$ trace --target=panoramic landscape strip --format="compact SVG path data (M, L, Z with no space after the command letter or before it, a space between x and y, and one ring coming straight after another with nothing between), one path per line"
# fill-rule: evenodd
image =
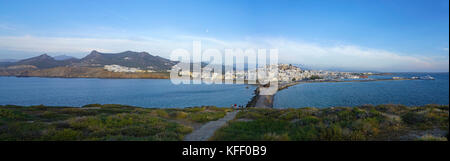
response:
M448 146L449 132L450 77L449 72L449 0L204 0L0 0L0 154L8 158L33 157L39 159L105 159L109 157L119 160L298 160L309 158L321 160L352 159L385 160L396 156L404 160L418 159L421 154L429 160L440 160Z
M63 1L43 0L0 0L0 143L15 145L57 143L66 144L118 144L123 149L131 150L131 144L141 144L147 152L132 151L138 154L156 154L195 160L204 158L237 159L263 160L292 155L300 159L309 152L300 148L321 153L316 156L333 156L359 152L344 148L344 145L368 152L375 152L361 145L386 144L397 151L395 144L431 145L448 144L449 126L449 0L397 0L393 1L379 0L188 0L128 0L67 0ZM388 154L387 146L376 149L379 154ZM84 152L95 151L80 147ZM405 154L416 154L409 149ZM345 151L333 154L335 149ZM75 150L59 148L68 152ZM332 148L327 152L323 147ZM117 154L110 150L108 154Z

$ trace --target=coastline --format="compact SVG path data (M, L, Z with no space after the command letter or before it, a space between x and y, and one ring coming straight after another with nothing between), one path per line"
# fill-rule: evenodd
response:
M113 72L107 71L102 68L84 67L55 67L57 68L41 69L24 69L16 70L0 69L0 76L4 76L27 77L32 77L55 78L83 78L116 79L169 79L171 75L167 72L138 72L134 73L118 72Z

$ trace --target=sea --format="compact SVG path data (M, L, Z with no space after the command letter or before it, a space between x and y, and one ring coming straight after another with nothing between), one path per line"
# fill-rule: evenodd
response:
M391 75L377 75L368 77L375 79L388 79L394 77L410 78L414 76L425 76L429 75L435 78L435 80L405 80L383 81L361 82L347 82L309 83L299 84L278 92L274 98L274 108L316 107L320 108L327 107L351 107L363 105L396 104L401 104L409 106L420 106L430 104L434 104L449 105L449 73L394 73Z
M37 105L60 106L72 106L79 107L88 104L119 104L153 108L178 108L200 106L208 106L229 107L235 104L244 106L250 101L254 94L255 86L249 85L203 84L185 84L175 85L170 80L164 79L105 79L83 78L51 78L29 77L0 77L0 105Z
M87 104L120 104L152 108L179 108L199 106L208 106L229 107L235 104L244 106L252 99L256 87L252 85L200 84L187 84L175 85L170 80L162 79L106 79L84 78L51 78L29 77L0 77L0 105L24 105L71 106L80 107ZM310 83L304 83L293 86L278 92L274 98L274 108L287 108L316 107L320 108L344 106L349 107L370 104L374 105L383 104L401 104L411 106L417 106L429 104L449 105L449 73L394 73L393 75L373 76L369 78L391 78L395 76L409 78L413 76L423 76L430 75L436 80L407 80L360 82Z

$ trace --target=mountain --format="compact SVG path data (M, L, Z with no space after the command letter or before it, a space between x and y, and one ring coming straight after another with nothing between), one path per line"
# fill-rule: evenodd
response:
M4 63L9 62L11 63L19 61L16 59L0 59L0 62Z
M153 56L146 52L139 52L127 51L119 53L114 54L110 53L101 53L94 50L88 55L80 60L81 66L101 66L114 64L122 66L139 68L142 69L160 71L165 71L171 69L171 67L177 63L177 62L157 56Z
M15 59L0 59L0 67L5 67L10 65L13 64L13 63L19 61Z
M114 65L112 64L128 67L141 68L139 69L158 71L165 71L170 70L172 66L178 63L178 62L167 59L157 56L153 56L146 52L139 52L127 51L115 54L111 53L101 53L94 50L84 58L80 59L64 55L53 57L46 54L22 60L15 62L0 62L0 67L6 67L10 69L34 68L41 69L45 69L59 67L99 67L103 68L105 64L106 65Z
M73 59L77 59L75 57L64 55L60 55L52 57L56 60L64 60Z
M70 65L79 61L78 59L69 59L60 61L56 60L52 57L47 55L48 54L45 54L27 59L21 60L17 62L11 64L8 66L33 66L40 69L51 68Z

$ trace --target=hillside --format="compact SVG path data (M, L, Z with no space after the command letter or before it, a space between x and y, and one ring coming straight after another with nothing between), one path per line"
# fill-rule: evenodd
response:
M101 53L94 50L88 55L80 60L80 66L88 66L95 67L114 64L120 65L122 66L138 68L147 70L164 71L171 69L171 67L178 62L171 61L167 59L157 56L153 56L146 52L139 52L127 51L119 53L114 54L110 53Z
M48 54L44 54L39 56L30 58L28 59L21 60L17 62L13 63L12 63L8 66L21 66L26 65L33 66L40 69L53 68L55 67L66 66L70 65L79 61L80 60L74 59L69 59L60 61L56 60L52 57L47 55Z

